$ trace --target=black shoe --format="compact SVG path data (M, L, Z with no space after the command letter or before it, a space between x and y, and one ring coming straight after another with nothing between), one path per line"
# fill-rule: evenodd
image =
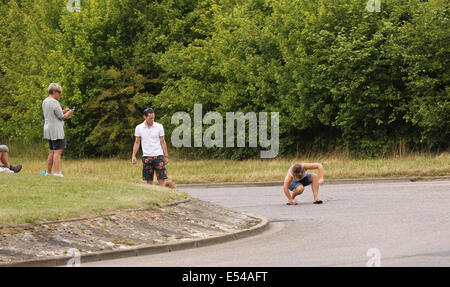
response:
M19 173L21 171L22 167L22 165L12 166L11 164L9 169L15 173Z
M313 204L320 204L324 203L320 200L313 202Z

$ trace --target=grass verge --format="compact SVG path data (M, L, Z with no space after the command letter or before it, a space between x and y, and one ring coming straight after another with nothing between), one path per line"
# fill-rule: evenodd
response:
M242 161L222 160L185 160L171 157L167 167L169 178L178 183L250 182L282 181L286 175L289 167L296 162L319 162L323 164L325 171L325 179L359 178L376 177L406 177L439 176L450 175L450 153L443 153L439 155L411 155L400 158L356 159L343 156L329 155L322 155L317 157L295 158L280 158L263 160L259 159ZM85 159L83 160L63 160L62 171L68 177L77 177L89 179L120 181L138 183L142 182L142 163L132 165L130 160L110 159ZM46 168L46 159L11 158L12 164L19 163L24 164L23 174L38 174Z
M102 212L123 209L149 207L155 206L186 198L186 194L165 188L106 180L101 180L90 177L72 177L60 178L37 175L25 172L12 175L0 174L0 225L8 225L27 222L32 223L36 221L63 219L76 217L97 215Z

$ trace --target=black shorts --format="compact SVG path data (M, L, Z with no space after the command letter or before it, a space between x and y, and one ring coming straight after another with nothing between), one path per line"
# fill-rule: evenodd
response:
M155 170L156 172L156 176L158 180L164 180L168 178L167 173L164 162L164 157L165 156L162 155L158 156L147 156L142 158L143 164L143 180L149 181L153 181L154 175Z
M48 140L49 144L49 149L52 150L58 150L65 149L66 147L66 142L65 137L64 139L50 140Z

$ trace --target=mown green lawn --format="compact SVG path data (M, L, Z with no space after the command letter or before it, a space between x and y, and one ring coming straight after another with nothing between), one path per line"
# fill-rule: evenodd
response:
M24 172L10 175L0 173L0 225L7 225L19 223L70 218L95 215L105 211L133 208L150 207L186 198L186 194L165 188L106 180L101 180L77 175L64 178L60 178L37 175Z

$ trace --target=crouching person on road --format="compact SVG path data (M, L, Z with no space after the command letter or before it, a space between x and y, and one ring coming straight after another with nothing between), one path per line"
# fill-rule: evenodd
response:
M323 166L319 163L296 163L289 168L288 173L285 178L283 189L285 194L288 199L288 205L295 205L299 203L295 199L296 196L302 194L306 186L311 185L313 193L314 199L314 204L320 204L323 202L319 198L319 185L324 184L323 171ZM319 175L312 173L306 173L306 171L312 169L318 169Z

